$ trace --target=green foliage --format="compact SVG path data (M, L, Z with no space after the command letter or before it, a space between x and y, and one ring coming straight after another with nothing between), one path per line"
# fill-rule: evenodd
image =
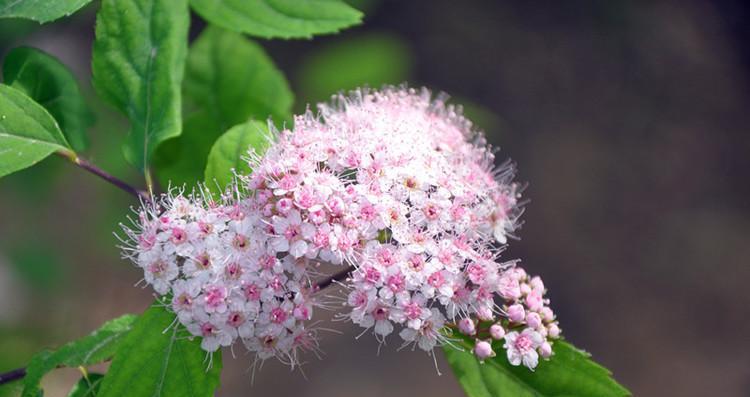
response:
M94 397L98 394L104 375L95 373L91 373L82 377L73 387L67 397Z
M211 23L231 30L265 38L280 38L284 39L299 38L310 38L314 35L334 33L351 26L361 23L362 13L339 0L191 0L191 5L196 12Z
M576 348L565 341L556 341L553 347L554 354L549 361L542 360L534 372L523 366L512 366L508 361L501 343L495 343L493 347L498 355L480 364L473 354L469 352L470 348L464 339L459 342L467 351L462 351L449 346L444 349L445 355L459 381L469 397L516 396L539 396L618 397L629 396L630 392L613 379L610 371L591 360L589 354Z
M65 65L52 56L37 49L26 47L20 47L12 50L6 55L3 66L3 75L4 83L20 90L40 104L54 117L63 133L74 150L81 151L85 149L88 143L85 131L93 124L93 115L86 105L75 78Z
M251 171L246 159L250 147L260 154L265 150L267 143L266 137L268 133L267 124L252 120L245 123L231 128L218 139L211 149L205 171L205 183L212 188L217 185L221 192L232 181L235 170L238 174L247 175Z
M187 185L189 188L202 179L207 157L212 145L221 134L222 130L216 120L205 110L200 110L188 116L185 120L182 133L179 137L168 140L157 150L154 163L161 185L165 187L170 186L180 186Z
M30 166L38 162L54 152L59 151L70 153L70 147L54 119L43 107L17 89L4 85L0 85L0 177Z
M98 93L127 115L131 123L131 129L125 144L124 152L127 160L140 169L148 170L153 152L159 144L168 138L178 136L181 131L181 85L187 48L187 38L189 19L187 0L103 0L97 17L96 34L92 57L93 83Z
M131 329L136 319L135 315L126 315L105 323L100 329L85 337L67 344L56 351L44 351L33 357L27 369L22 396L27 397L37 396L40 390L40 382L45 374L59 366L73 367L86 366L101 362L111 358L126 335Z
M218 121L222 131L251 117L261 121L271 117L278 123L289 120L294 97L284 76L277 68L261 46L237 33L230 32L216 27L207 27L191 47L187 63L184 88L186 100L209 111L214 118Z
M118 349L109 371L102 384L98 397L126 396L131 397L173 396L196 397L210 396L218 386L221 369L221 352L213 353L213 364L209 369L206 352L201 349L199 339L187 338L186 332L181 332L180 324L175 324L175 314L167 311L158 301L142 314Z
M65 16L69 16L90 2L92 0L0 0L0 18L5 18L16 17L34 20L40 23L44 23L52 21Z
M174 185L192 184L203 179L207 156L212 145L221 134L232 126L246 121L251 118L264 120L270 117L278 124L291 119L291 109L294 99L286 79L259 45L238 34L214 27L208 27L191 46L188 57L184 83L185 102L197 111L185 119L183 135L166 141L157 152L155 164L159 170L158 174L161 184L166 186L170 183Z
M310 55L300 66L298 70L301 92L305 94L307 102L316 102L328 99L331 94L343 90L349 90L365 85L376 88L386 84L400 84L408 79L412 64L411 54L407 46L398 38L391 35L375 33L353 38L348 38L321 48Z

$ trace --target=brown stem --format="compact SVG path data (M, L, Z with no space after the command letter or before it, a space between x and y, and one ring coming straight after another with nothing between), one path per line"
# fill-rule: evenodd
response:
M136 197L146 202L150 202L151 198L150 194L143 190L138 189L110 174L72 152L59 152L60 155L66 158L74 164L87 171L97 176Z

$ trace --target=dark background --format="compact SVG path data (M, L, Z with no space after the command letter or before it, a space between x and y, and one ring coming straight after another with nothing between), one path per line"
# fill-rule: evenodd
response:
M512 242L505 258L522 258L528 271L543 276L567 339L589 351L638 396L750 396L750 265L750 174L748 5L741 1L615 1L517 2L435 0L429 1L356 1L366 14L364 25L338 35L307 41L261 41L290 80L301 110L306 102L324 99L337 89L406 81L450 93L486 131L490 141L500 148L499 161L511 157L520 167L519 180L529 182L524 195L530 199L518 242ZM119 257L112 234L133 201L122 193L52 157L37 167L0 180L0 371L24 365L34 352L88 333L106 319L125 313L142 311L151 299L150 291L132 287L142 274ZM395 351L396 339L376 357L376 343L370 336L354 341L357 330L344 322L331 325L344 333L324 335L325 360L310 359L303 376L269 360L250 387L249 358L238 351L236 360L227 352L220 396L260 395L332 396L461 396L461 390L441 356L439 363L444 376L437 376L431 359L421 352ZM96 4L71 18L42 28L12 21L0 22L0 52L22 43L37 46L56 55L77 72L90 94L90 56ZM114 173L138 182L119 154L119 143L126 129L121 117L89 95L99 118L91 134L93 160ZM63 395L77 377L75 370L60 370L45 378L49 396ZM202 25L194 20L193 35Z

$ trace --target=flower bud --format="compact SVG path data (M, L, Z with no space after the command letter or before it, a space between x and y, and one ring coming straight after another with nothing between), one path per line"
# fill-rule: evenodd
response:
M458 328L461 333L465 335L473 335L476 333L476 329L474 321L468 318L464 318L458 321Z
M550 307L543 307L540 311L542 318L545 322L549 322L554 320L554 314Z
M526 315L526 324L530 327L536 329L541 327L542 323L541 317L540 317L538 313L534 312L531 312Z
M494 319L494 314L492 311L492 309L486 306L483 306L478 309L476 313L478 318L483 321L493 321Z
M540 310L543 306L543 299L540 292L533 290L526 296L525 301L527 307L531 310L536 311Z
M490 334L493 339L498 340L502 339L505 335L505 331L503 327L499 324L494 324L490 327L489 332Z
M540 277L536 276L531 279L529 283L532 289L542 292L544 291L544 284Z
M557 324L553 323L548 326L548 333L549 337L554 338L558 338L560 334L560 330Z
M496 352L494 352L490 343L486 341L477 341L473 351L474 353L481 362L488 358L494 357Z
M525 310L521 304L515 304L508 307L507 312L508 317L511 321L516 323L520 323L524 320L525 316Z
M552 353L552 348L548 341L547 343L545 340L539 348L539 352L540 354L543 358L547 358L551 357Z

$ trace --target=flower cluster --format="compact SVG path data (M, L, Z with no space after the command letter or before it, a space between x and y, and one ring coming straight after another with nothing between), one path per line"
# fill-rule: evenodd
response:
M496 356L491 345L492 340L503 340L508 360L513 365L523 365L533 370L537 366L539 357L548 358L553 354L550 339L559 338L560 331L553 312L549 306L549 300L544 298L545 292L544 284L538 276L530 278L522 267L516 266L502 273L498 280L500 296L505 303L500 310L501 316L497 319L478 319L464 318L458 322L457 328L460 333L475 340L474 354L481 360Z
M127 256L143 269L146 283L151 285L157 293L169 299L168 305L191 334L202 338L201 347L210 353L239 340L261 360L274 356L293 365L298 362L297 355L299 350L317 349L314 331L306 328L304 322L311 319L314 302L311 296L310 281L305 268L291 258L277 259L274 253L264 250L268 236L258 218L246 209L242 201L230 200L221 205L207 199L208 195L170 195L164 196L157 206L148 205L139 214L135 230L125 227L129 245L124 248Z
M251 175L239 176L242 186L220 204L192 197L167 197L159 206L143 212L135 230L126 230L133 241L128 254L144 271L146 280L159 294L172 296L172 308L191 333L203 337L203 347L210 352L239 339L262 359L276 356L295 365L298 350L317 349L316 335L305 326L316 303L310 270L321 263L349 266L353 269L346 281L345 318L374 333L379 341L396 332L405 345L431 352L436 345L450 343L449 329L456 329L475 338L474 353L481 359L494 355L489 339L504 339L510 363L535 368L539 355L550 357L551 341L560 333L538 277L529 279L516 262L498 262L499 253L518 226L520 192L511 163L495 168L493 154L482 137L459 110L424 91L390 87L380 91L361 90L335 97L331 105L320 105L317 116L310 112L295 118L293 130L274 131L269 149L261 156L249 151Z
M373 332L381 342L399 326L398 334L406 345L414 344L427 352L447 341L443 328L463 320L492 321L508 314L496 301L515 303L516 297L509 289L520 289L519 280L508 275L520 273L512 262L498 263L499 244L504 244L515 229L520 212L518 185L512 181L514 170L510 164L494 169L494 157L482 137L460 113L460 109L446 105L442 99L433 100L427 90L387 89L380 91L355 91L351 96L335 96L333 104L321 106L319 115L306 114L295 119L295 129L282 131L266 154L252 162L253 173L247 179L249 189L255 192L250 204L266 221L275 253L330 263L348 263L356 267L347 283L348 319ZM523 296L531 300L537 296L537 290Z

